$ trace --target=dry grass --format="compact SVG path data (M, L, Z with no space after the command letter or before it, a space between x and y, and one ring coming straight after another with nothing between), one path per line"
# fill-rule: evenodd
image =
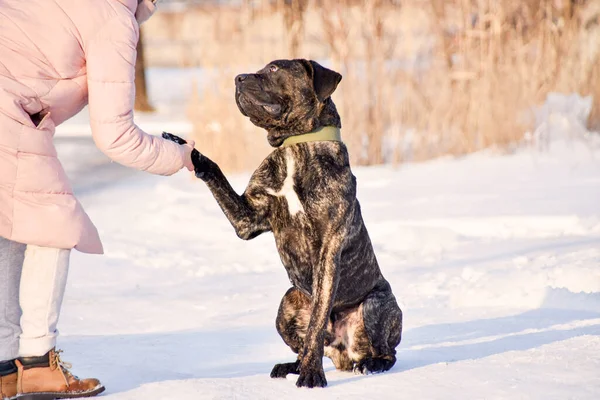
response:
M190 115L195 122L198 146L227 168L236 170L253 168L269 151L264 134L238 113L233 98L233 78L237 73L255 70L272 59L300 57L324 61L343 74L344 79L333 97L342 116L344 137L350 148L354 164L370 164L422 160L445 154L463 154L491 147L510 149L532 126L533 120L527 111L540 104L549 92L577 93L594 96L595 102L589 124L600 124L600 10L597 2L581 0L407 0L400 3L390 0L323 0L317 1L262 1L263 6L250 5L195 8L184 13L159 13L147 26L148 49L146 56L151 64L205 67L213 72L211 83L190 101Z

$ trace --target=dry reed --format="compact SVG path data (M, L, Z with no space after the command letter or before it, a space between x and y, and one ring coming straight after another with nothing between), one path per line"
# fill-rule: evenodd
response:
M254 127L238 112L233 99L233 77L238 73L255 70L273 59L299 57L318 60L341 72L344 77L338 90L333 96L342 117L344 138L350 148L353 163L365 164L422 160L446 154L460 155L486 148L511 149L533 126L532 110L543 102L549 92L577 93L595 96L590 125L600 124L600 11L592 1L516 0L406 0L401 3L391 0L246 1L240 6L209 6L192 8L183 13L160 13L147 31L148 43L170 43L155 52L151 44L146 54L150 63L203 67L212 72L210 82L190 102L189 113L196 126L197 139L204 151L230 170L252 169L269 151L264 132Z

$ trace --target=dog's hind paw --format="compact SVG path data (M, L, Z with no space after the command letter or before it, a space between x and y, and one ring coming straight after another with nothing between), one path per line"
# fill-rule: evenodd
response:
M299 374L299 361L297 361L292 363L288 363L276 364L273 368L270 374L271 378L285 378L289 374Z
M366 358L355 364L354 369L355 374L361 374L365 375L379 373L387 371L392 368L395 363L396 359L372 358Z

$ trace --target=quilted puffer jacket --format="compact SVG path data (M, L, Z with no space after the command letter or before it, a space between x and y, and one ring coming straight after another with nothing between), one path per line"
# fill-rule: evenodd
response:
M55 248L74 248L86 253L102 253L103 249L97 230L75 197L55 150L53 139L55 126L76 114L88 103L93 138L97 146L113 160L127 166L155 174L170 175L189 165L191 146L183 146L146 134L133 123L134 83L134 68L139 30L139 20L150 16L155 9L152 2L133 0L0 0L0 236L17 242Z

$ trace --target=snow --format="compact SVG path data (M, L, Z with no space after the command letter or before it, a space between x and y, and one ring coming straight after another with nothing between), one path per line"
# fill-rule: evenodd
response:
M488 151L461 158L444 158L424 163L353 169L358 181L358 199L384 275L389 280L404 313L404 332L395 367L386 374L366 376L337 372L326 358L327 389L296 389L294 375L280 381L268 377L274 363L292 361L294 356L277 334L274 323L279 301L290 285L270 233L248 242L239 240L204 184L183 172L167 178L126 170L103 159L85 137L58 137L58 150L81 200L103 237L106 253L103 257L73 252L71 272L61 318L59 343L77 375L98 377L106 385L105 399L492 399L600 399L600 145L597 135L570 129L578 120L578 108L558 107L556 98L540 112L547 115L522 148L507 156ZM230 176L233 186L241 193L250 175Z
M405 312L404 333L395 368L387 374L366 377L334 371L331 363L325 362L329 388L310 392L312 398L437 398L598 398L600 386L600 160L582 144L548 153L521 152L508 156L481 154L458 160L441 160L415 165L355 169L364 216L382 268ZM270 233L248 242L239 241L205 186L184 172L169 179L134 173L108 186L82 193L81 199L103 236L107 253L103 258L75 253L63 311L60 344L79 375L99 376L107 388L106 398L123 399L160 398L219 399L307 398L306 390L295 389L293 378L276 382L267 377L273 364L294 359L275 331L274 320L279 301L289 286ZM233 176L234 186L241 191L249 176Z

